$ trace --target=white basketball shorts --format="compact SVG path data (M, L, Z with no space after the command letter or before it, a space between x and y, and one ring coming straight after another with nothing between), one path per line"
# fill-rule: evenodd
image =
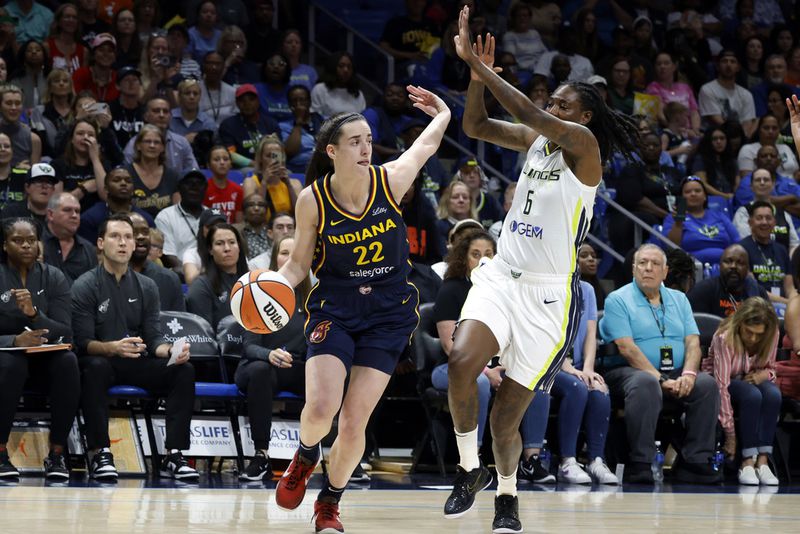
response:
M571 348L578 330L581 304L579 276L539 274L519 270L509 265L496 255L492 260L482 264L471 272L472 286L461 312L460 321L475 320L482 322L492 331L500 348L500 363L505 369L506 376L531 390L549 391L566 355Z

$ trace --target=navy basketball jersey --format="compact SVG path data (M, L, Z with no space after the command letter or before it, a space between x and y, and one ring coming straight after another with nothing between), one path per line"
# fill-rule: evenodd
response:
M400 208L392 197L385 168L377 166L370 166L370 193L364 212L358 215L349 212L337 204L332 193L330 174L316 180L311 187L317 203L319 219L318 234L311 272L319 279L322 287L326 286L328 281L335 280L337 285L352 287L364 285L389 285L395 283L405 283L411 268L406 226L403 220Z

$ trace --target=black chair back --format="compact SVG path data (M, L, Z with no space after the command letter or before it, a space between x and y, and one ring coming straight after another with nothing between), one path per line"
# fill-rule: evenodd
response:
M442 362L445 358L440 342L433 315L434 303L426 303L419 306L420 323L416 331L412 345L413 345L414 355L417 371L420 372L427 371L428 373L438 364Z

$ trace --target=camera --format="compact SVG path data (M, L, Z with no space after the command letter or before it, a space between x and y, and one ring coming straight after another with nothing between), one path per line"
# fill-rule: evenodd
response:
M156 57L156 63L158 66L169 67L174 66L175 62L174 58L168 55L161 55Z

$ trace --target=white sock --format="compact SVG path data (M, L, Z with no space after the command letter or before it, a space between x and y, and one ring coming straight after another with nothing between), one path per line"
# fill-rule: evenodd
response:
M456 431L455 433L460 459L459 465L468 472L479 467L480 463L478 455L477 432L477 427L471 431L462 434Z
M516 479L517 468L510 476L504 476L498 472L498 481L496 495L510 495L516 497L517 495L517 477Z

